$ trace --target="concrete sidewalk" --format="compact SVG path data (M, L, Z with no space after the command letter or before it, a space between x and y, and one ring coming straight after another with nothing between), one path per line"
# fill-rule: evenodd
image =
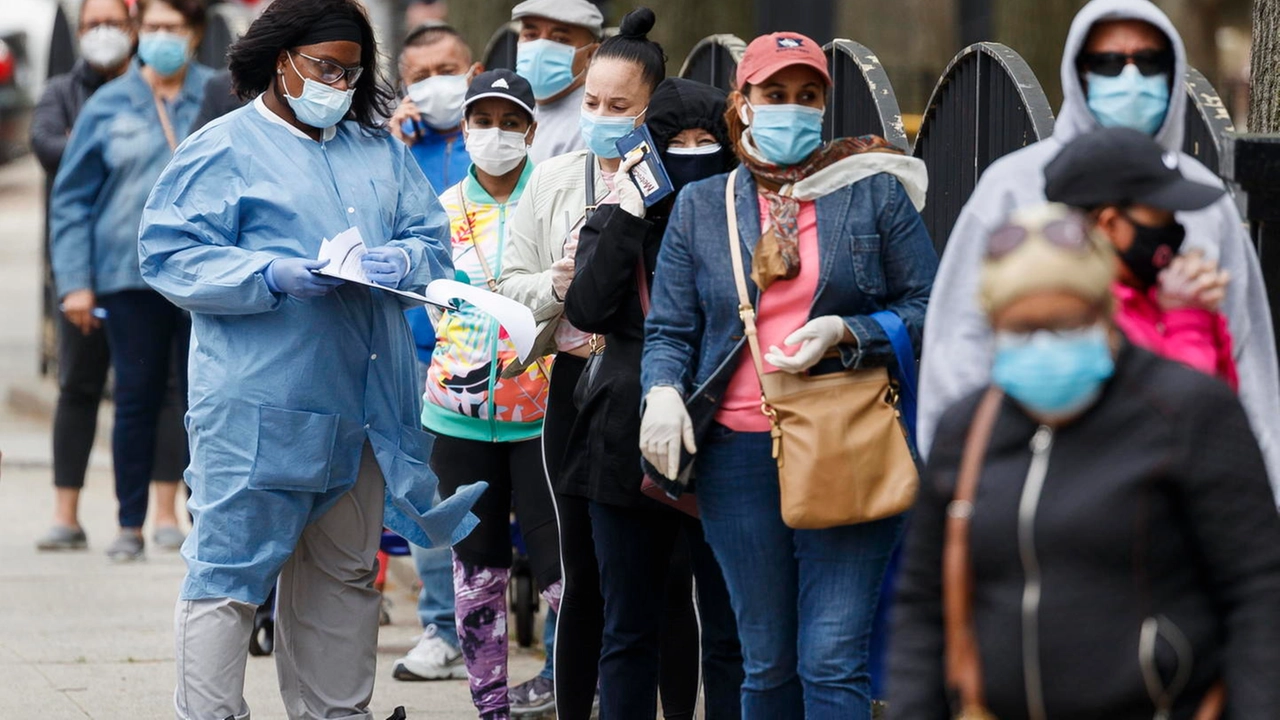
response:
M82 520L91 541L88 552L43 555L34 550L34 539L47 529L52 509L50 420L52 381L37 378L41 235L40 173L31 158L0 168L0 371L0 609L0 718L52 720L156 720L173 718L172 693L175 682L172 617L184 565L177 554L150 553L146 563L112 566L102 552L115 534L115 504L110 467L108 418L103 420L82 503ZM379 720L404 704L410 719L475 719L466 682L403 683L391 679L391 663L414 645L419 629L412 592L413 570L405 559L393 559L388 595L393 601L393 624L381 631L373 714ZM272 658L250 658L245 693L256 720L285 719ZM511 678L518 683L535 675L541 668L541 655L512 648ZM21 402L21 413L6 401L34 397L38 402ZM343 662L341 648L335 648L334 662Z
M172 695L175 680L172 629L173 609L184 568L178 554L149 552L147 562L113 566L101 552L114 534L114 500L108 458L98 450L84 496L82 519L92 545L87 552L50 554L35 552L32 540L47 527L52 500L49 465L40 458L49 441L39 421L0 415L0 449L5 453L0 476L0 664L0 716L7 718L134 720L173 718ZM394 558L387 596L393 600L393 625L381 629L374 719L382 720L398 705L406 706L409 718L474 718L466 681L406 683L391 679L391 664L412 646L418 633L412 567L403 558ZM275 667L271 658L249 659L246 694L255 719L285 718L277 689ZM513 647L511 674L515 683L531 677L541 669L541 656ZM335 649L334 662L342 662L341 649Z

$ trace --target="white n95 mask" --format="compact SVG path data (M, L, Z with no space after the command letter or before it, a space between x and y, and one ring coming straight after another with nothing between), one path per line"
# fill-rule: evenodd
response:
M480 169L489 175L498 176L506 174L517 167L527 157L528 147L526 141L529 132L522 133L502 130L495 127L479 129L469 129L465 144L472 161Z
M458 126L463 116L463 103L469 82L468 75L435 75L408 86L407 93L420 111L423 119L427 125L436 130L450 130Z

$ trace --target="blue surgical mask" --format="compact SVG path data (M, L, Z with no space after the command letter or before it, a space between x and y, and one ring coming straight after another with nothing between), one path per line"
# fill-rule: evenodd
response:
M1168 74L1163 73L1152 76L1143 76L1135 64L1129 63L1118 76L1110 77L1093 73L1086 73L1088 93L1088 106L1095 117L1103 127L1126 127L1154 136L1163 125L1169 108L1170 91Z
M795 104L753 106L748 104L755 113L749 124L750 134L756 148L764 160L778 166L788 166L797 164L814 152L821 144L824 110ZM741 118L747 123L746 112L743 108Z
M1106 328L1096 325L1084 329L1068 331L1043 330L1027 334L1001 332L996 334L996 350L992 376L994 382L1027 410L1043 419L1069 418L1085 410L1099 397L1103 385L1114 374L1114 365Z
M542 100L555 96L570 86L574 82L573 64L577 54L577 48L548 39L541 39L518 43L516 72L530 83L535 99Z
M289 60L294 70L304 81L303 90L300 96L296 97L289 95L282 85L283 94L298 120L304 124L322 130L334 126L346 116L351 106L355 90L353 88L343 91L304 76L296 68L291 54Z
M138 55L142 62L164 77L172 76L184 68L190 58L190 38L184 35L165 32L151 32L140 34L138 46Z
M587 147L598 157L606 159L620 158L620 154L616 147L616 142L633 131L643 110L635 116L625 117L604 117L595 115L583 109L580 116L580 133Z

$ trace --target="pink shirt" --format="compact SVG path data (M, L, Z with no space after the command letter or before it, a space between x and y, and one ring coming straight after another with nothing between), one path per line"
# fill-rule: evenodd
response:
M776 346L790 354L798 348L784 344L785 338L808 322L812 304L817 288L820 271L820 263L815 204L811 202L801 202L798 218L799 228L800 273L794 279L777 281L765 292L760 294L756 307L758 336L762 355L768 353L770 346ZM761 409L761 388L749 347L744 346L738 365L731 379L715 419L719 423L737 432L770 432L770 422ZM760 195L758 199L762 228L769 219L767 201ZM763 366L765 374L778 370L765 360Z
M1228 383L1234 390L1238 390L1238 376L1232 349L1232 340L1225 317L1221 314L1199 309L1186 308L1164 311L1154 299L1154 291L1146 293L1117 282L1112 288L1117 304L1115 319L1117 325L1133 343L1163 357L1178 361L1206 374L1217 377Z

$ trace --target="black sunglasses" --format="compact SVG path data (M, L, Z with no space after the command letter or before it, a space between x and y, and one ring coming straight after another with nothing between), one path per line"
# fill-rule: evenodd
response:
M989 236L987 248L987 258L997 260L1014 251L1030 238L1035 230L1052 244L1065 250L1083 253L1089 252L1092 242L1080 218L1073 217L1069 219L1053 220L1033 230L1020 225L1010 224L998 229Z
M1079 57L1079 64L1083 69L1103 76L1114 77L1119 75L1131 61L1143 76L1149 77L1170 72L1174 63L1174 54L1168 50L1149 50L1130 54L1114 52L1082 53Z

